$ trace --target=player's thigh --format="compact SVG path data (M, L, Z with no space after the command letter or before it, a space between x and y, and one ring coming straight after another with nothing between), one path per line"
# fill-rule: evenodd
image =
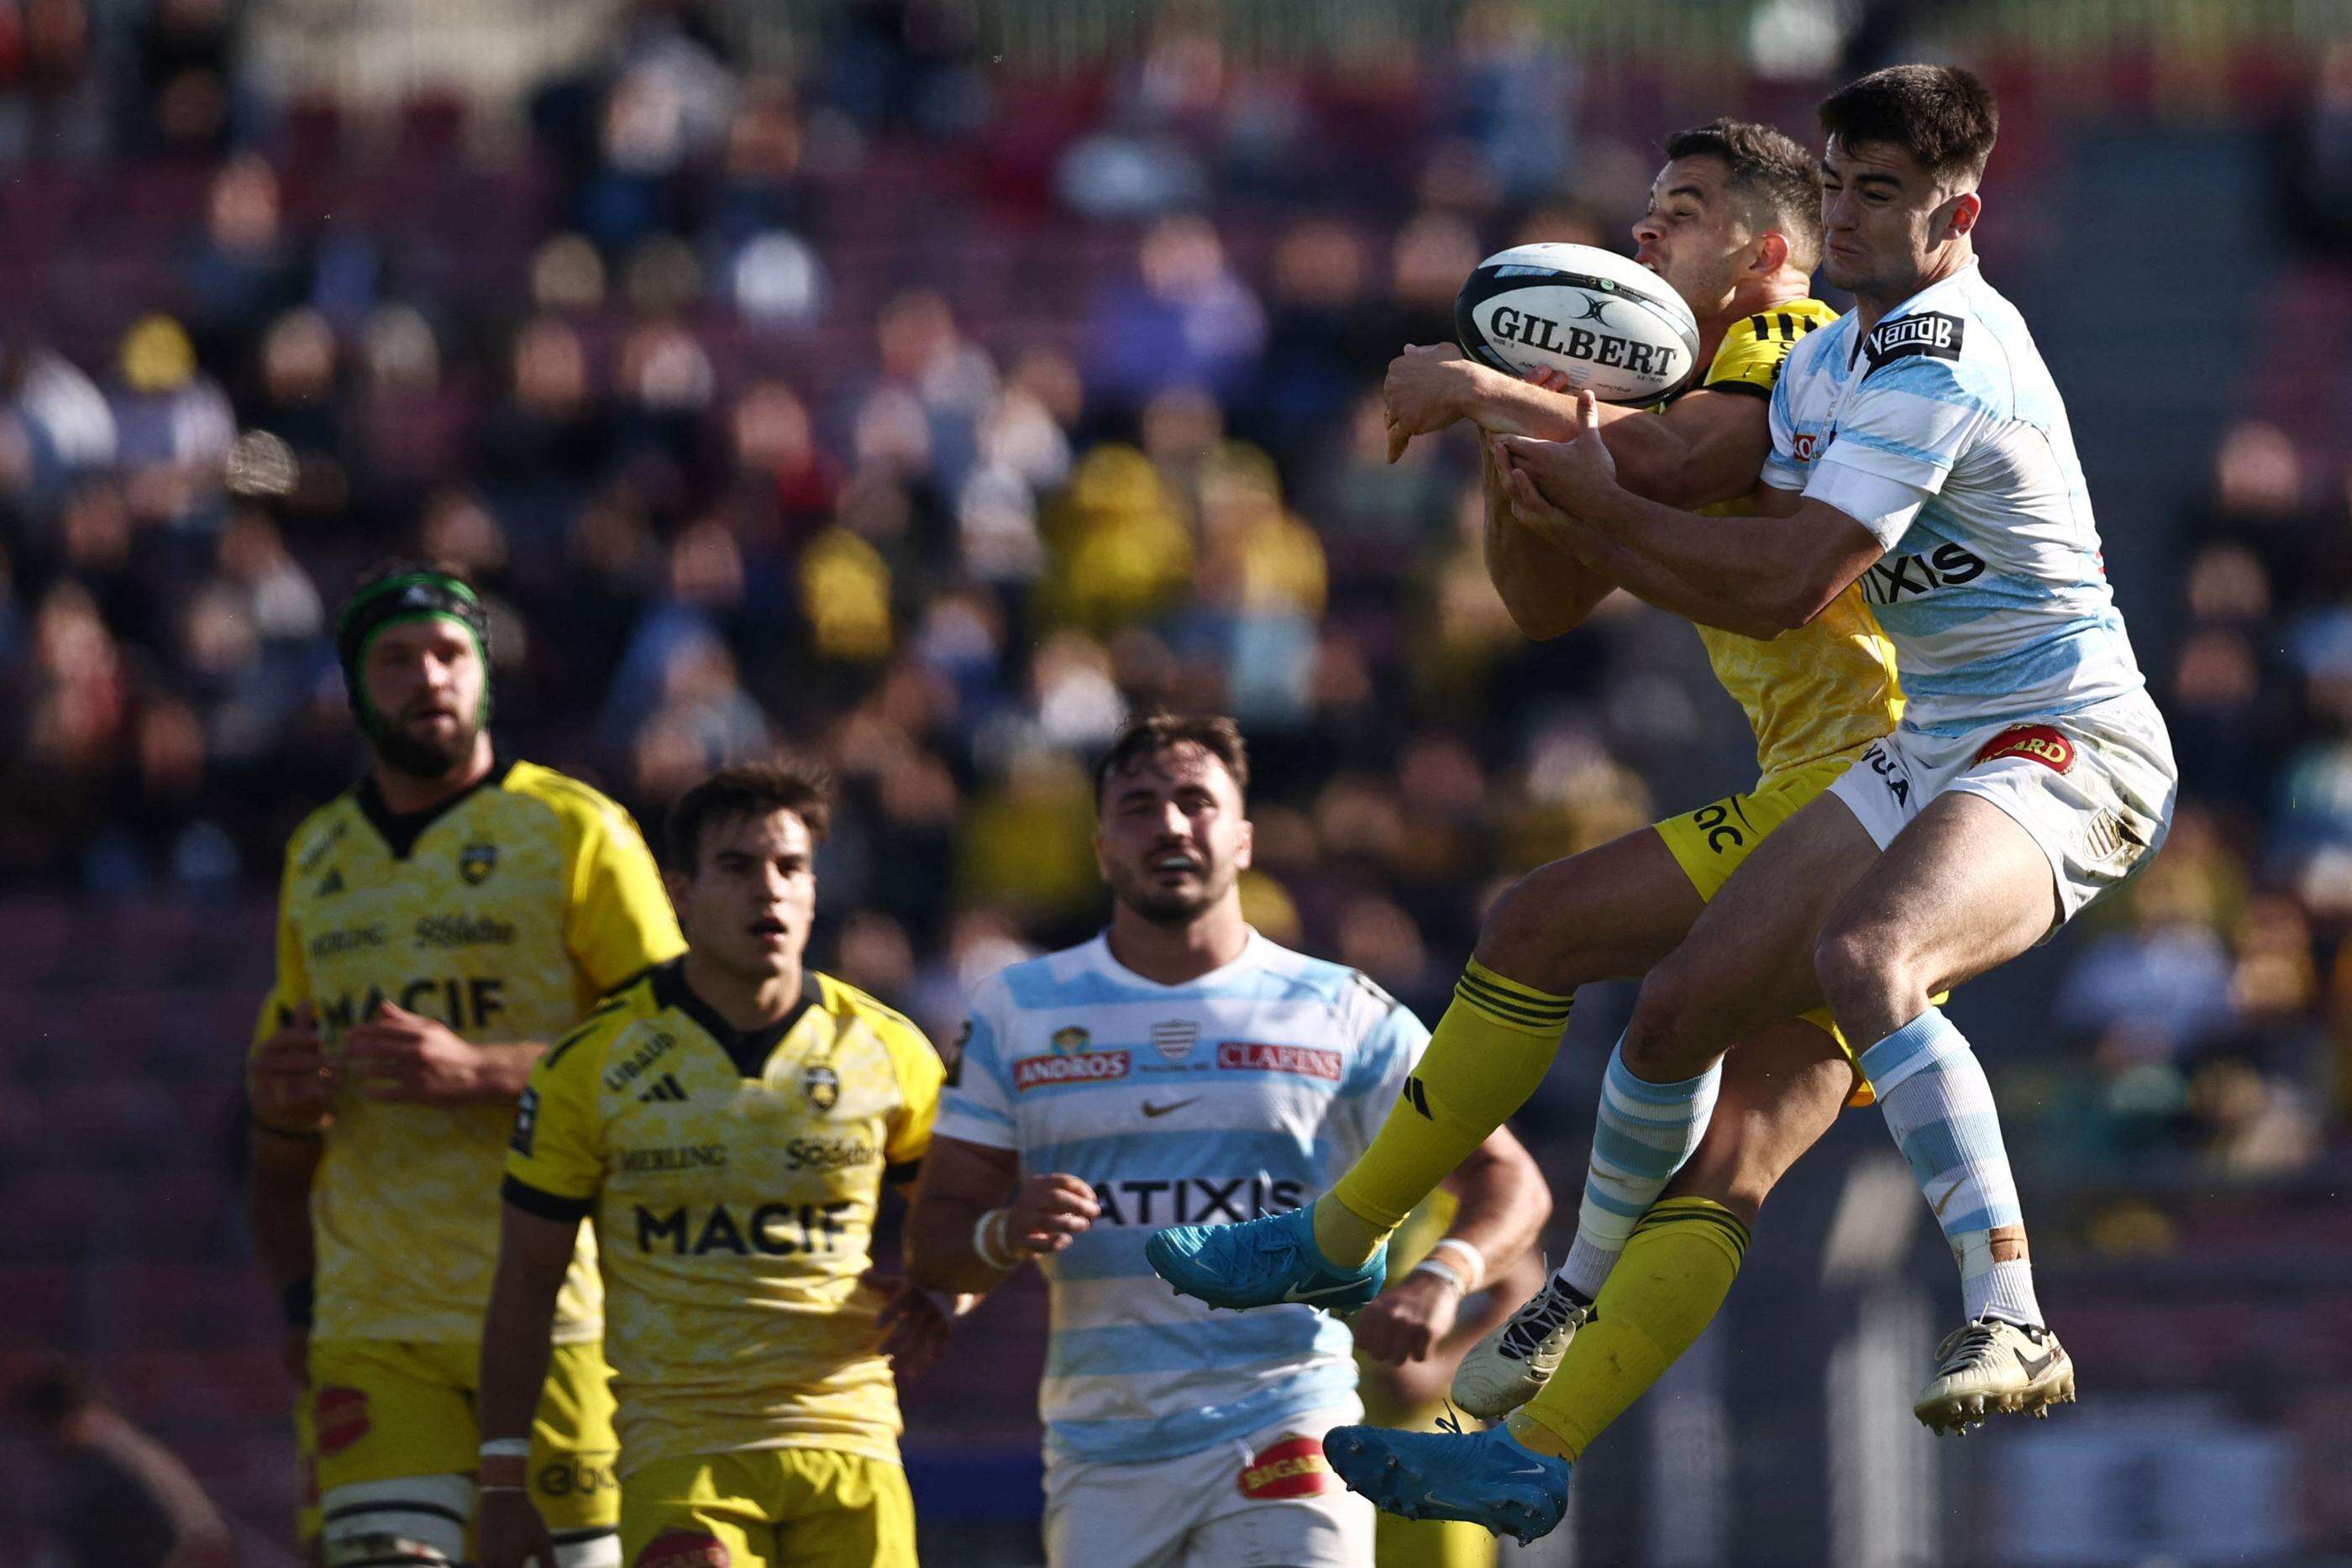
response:
M459 1362L470 1347L378 1341L312 1341L310 1352L311 1421L320 1492L321 1558L331 1568L370 1562L401 1552L418 1563L431 1563L435 1552L452 1564L463 1559L474 1496L472 1477L478 1446L470 1385Z
M770 1568L774 1533L768 1500L761 1496L765 1479L734 1455L688 1455L656 1461L625 1477L620 1484L620 1533L622 1560L626 1568Z
M1736 1040L1819 1006L1822 998L1811 960L1820 930L1845 894L1868 871L1879 851L1851 810L1832 794L1818 795L1758 845L1695 923L1689 935L1645 979L1627 1043L1628 1062L1645 1077L1644 1066L1682 1077L1683 1061L1637 1061L1634 1057L1651 1049L1692 1061L1695 1072Z
M558 1344L551 1348L549 1374L534 1421L530 1480L534 1500L552 1532L559 1534L614 1526L619 1508L616 1476L617 1445L614 1424L615 1406L610 1385L611 1372L596 1343Z
M1373 1561L1377 1514L1370 1501L1334 1481L1328 1490L1286 1500L1247 1501L1202 1522L1192 1532L1182 1561L1185 1568L1358 1568Z
M1048 1451L1043 1535L1048 1568L1178 1568L1185 1562L1186 1540L1207 1510L1207 1500L1232 1488L1242 1458L1230 1444L1208 1451L1150 1463L1120 1464L1079 1460Z
M1485 920L1476 951L1480 962L1507 977L1542 989L1563 992L1587 983L1637 977L1680 941L1703 907L1703 898L1656 827L1645 827L1583 852L1545 864L1519 878L1495 901Z
M791 1448L772 1450L782 1473L788 1500L778 1520L779 1562L811 1568L917 1568L915 1508L902 1466L886 1460L834 1450Z
M455 1347L383 1341L313 1340L310 1351L311 1429L322 1500L339 1488L402 1478L473 1472L478 1446L469 1378L456 1365Z
M1664 1197L1705 1197L1727 1206L1749 1221L1777 1181L1828 1131L1847 1102L1858 1076L1851 1055L1827 1030L1809 1020L1791 1019L1742 1040L1727 1057L1715 1109L1698 1149L1665 1190Z
M1838 904L1822 933L1817 958L1823 983L1834 989L1848 985L1934 991L1951 988L2002 964L2043 939L2059 918L2058 894L2050 862L2035 839L2005 811L1976 795L1948 791L1937 796L1901 831Z

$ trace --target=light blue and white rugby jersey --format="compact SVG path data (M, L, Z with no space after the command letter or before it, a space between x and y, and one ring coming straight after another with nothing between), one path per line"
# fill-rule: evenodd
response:
M1230 1223L1307 1204L1370 1144L1429 1039L1420 1020L1359 972L1290 951L1255 934L1238 959L1189 984L1163 987L1121 967L1101 938L1007 968L977 988L959 1065L944 1095L935 1134L1020 1152L1023 1175L1064 1172L1088 1181L1105 1211L1089 1230L1043 1266L1051 1285L1051 1339L1039 1402L1050 1445L1078 1458L1129 1463L1181 1456L1353 1396L1357 1375L1348 1330L1330 1316L1294 1304L1233 1313L1175 1294L1146 1264L1142 1244L1155 1228L1175 1223Z
M1853 313L1801 340L1788 357L1771 402L1772 450L1762 474L1767 483L1832 505L1866 526L1888 550L1862 578L1865 599L1896 649L1907 727L1948 737L1991 725L2062 716L2145 685L2107 582L2092 508L2062 399L2017 309L1983 280L1974 262L1896 307L1865 337Z

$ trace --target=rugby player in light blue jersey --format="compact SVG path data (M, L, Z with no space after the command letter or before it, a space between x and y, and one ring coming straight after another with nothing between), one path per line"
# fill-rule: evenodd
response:
M1724 1051L1763 1026L1825 1002L1850 1041L1962 1268L1965 1316L1914 1409L1931 1427L1958 1429L1994 1412L2040 1411L2074 1396L2074 1370L2035 1301L2017 1192L1984 1070L1931 998L2022 953L2147 862L2169 827L2178 770L2106 582L2089 499L2061 398L2017 310L1979 275L1970 239L1997 119L1990 93L1965 70L1905 65L1866 76L1823 101L1825 270L1858 308L1793 349L1774 392L1762 516L1706 518L1642 499L1619 486L1588 397L1580 398L1581 433L1565 444L1499 440L1519 511L1595 570L1635 591L1695 583L1747 616L1801 626L1857 580L1892 643L1908 704L1899 728L1759 846L1643 987L1619 1052L1632 1081L1620 1103L1604 1098L1595 1145L1612 1154L1588 1179L1638 1212L1657 1198L1703 1134ZM1385 1509L1416 1517L1464 1517L1527 1537L1558 1523L1571 1462L1594 1427L1595 1383L1562 1370L1501 1429L1463 1437L1346 1428L1326 1437L1335 1469Z
M1045 1545L1054 1568L1339 1568L1372 1563L1373 1510L1340 1487L1322 1452L1326 1429L1361 1418L1354 1350L1393 1363L1421 1358L1454 1331L1462 1298L1531 1246L1549 1210L1549 1194L1533 1161L1507 1131L1496 1132L1447 1183L1459 1203L1453 1227L1421 1266L1382 1290L1303 1291L1297 1301L1359 1312L1349 1328L1307 1303L1235 1316L1174 1295L1145 1261L1144 1242L1167 1224L1226 1224L1304 1207L1363 1150L1400 1092L1428 1037L1422 1022L1361 973L1279 947L1244 923L1236 880L1251 855L1245 748L1230 720L1161 717L1130 723L1097 768L1097 859L1113 897L1110 926L1093 941L1008 968L978 988L908 1226L911 1274L937 1291L983 1291L1034 1259L1051 1283L1051 1335L1039 1403L1046 1429Z

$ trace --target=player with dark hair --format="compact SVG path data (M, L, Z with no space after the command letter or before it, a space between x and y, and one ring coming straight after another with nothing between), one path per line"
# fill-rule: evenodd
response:
M477 1351L497 1245L496 1180L515 1103L532 1064L605 990L677 952L681 942L651 855L626 812L583 783L493 748L488 618L475 591L451 572L399 561L371 573L340 610L335 643L371 765L358 786L307 818L289 841L281 891L276 987L262 1010L251 1059L256 1247L285 1301L292 1367L308 1386L301 1428L315 1448L326 1568L379 1563L426 1565L461 1563L475 1498ZM594 1254L572 1253L532 1437L532 1480L555 1522L561 1568L617 1563L611 1470L614 1446Z
M1459 1158L1522 1103L1551 1065L1578 986L1640 975L1674 947L1731 873L1769 832L1824 789L1895 725L1900 706L1891 652L1855 589L1803 632L1774 640L1692 584L1645 583L1643 596L1695 622L1721 682L1750 714L1760 776L1751 789L1530 873L1498 899L1413 1083L1362 1159L1314 1207L1311 1238L1293 1220L1266 1224L1299 1231L1288 1253L1259 1248L1256 1236L1175 1233L1155 1244L1155 1260L1178 1286L1223 1306L1260 1305L1307 1277L1352 1278L1374 1290L1384 1238ZM1722 1113L1705 1145L1660 1205L1588 1187L1574 1248L1557 1276L1465 1359L1453 1388L1464 1409L1490 1419L1508 1413L1558 1375L1623 1407L1696 1339L1732 1286L1761 1202L1780 1176L1833 1122L1843 1103L1870 1096L1824 1011L1762 1028L1721 1079ZM1769 127L1719 120L1674 135L1634 236L1639 255L1693 306L1708 369L1699 386L1654 410L1608 409L1603 439L1643 493L1714 512L1754 491L1769 445L1769 396L1785 357L1836 314L1807 294L1821 247L1818 160ZM1411 350L1390 369L1392 443L1465 417L1489 432L1569 434L1575 400L1458 358ZM1485 451L1489 571L1522 628L1536 637L1566 631L1616 585L1520 518L1492 450ZM1609 1333L1585 1353L1574 1339L1606 1289ZM1603 1092L1630 1096L1622 1063L1611 1063ZM1638 1161L1638 1154L1612 1142L1604 1157ZM1616 1270L1621 1250L1640 1267Z
M1370 1136L1428 1038L1416 1018L1360 973L1276 946L1244 920L1236 879L1251 860L1247 750L1230 719L1159 716L1130 722L1097 766L1097 860L1112 895L1109 926L1094 940L1007 969L979 986L908 1237L915 1277L939 1290L985 1291L1032 1260L1049 1277L1052 1328L1039 1403L1047 1427L1045 1546L1054 1568L1275 1563L1352 1568L1372 1557L1373 1511L1336 1484L1319 1435L1360 1412L1349 1330L1300 1303L1237 1320L1170 1295L1144 1261L1145 1239L1168 1219L1235 1223L1304 1204ZM1496 1131L1450 1179L1457 1210L1425 1258L1354 1318L1355 1345L1379 1361L1422 1360L1455 1328L1465 1298L1532 1244L1550 1205L1535 1164L1507 1132Z
M814 857L830 825L830 783L811 767L766 762L725 768L689 789L670 814L668 883L689 945L686 954L615 993L536 1066L517 1113L507 1163L501 1247L481 1353L483 1568L548 1567L549 1533L529 1488L526 1435L563 1273L585 1218L595 1234L610 1295L605 1343L617 1377L622 1554L630 1564L913 1568L914 1508L900 1463L894 1357L908 1371L942 1348L947 1319L919 1290L887 1287L871 1270L874 1228L884 1186L907 1190L926 1148L945 1068L915 1025L856 988L803 966L817 893Z
M1634 1137L1664 1155L1708 1116L1705 1082L1722 1053L1753 1028L1824 1001L1861 1054L1890 1125L1961 1265L1965 1313L1916 1408L1929 1426L1958 1427L1995 1411L2038 1411L2074 1395L2073 1364L2041 1320L1997 1110L1981 1066L1933 994L2021 954L2147 862L2168 829L2177 786L2169 742L2116 611L2063 402L2020 315L1979 273L1970 238L1984 205L1977 187L1998 126L1990 94L1965 70L1912 65L1874 72L1823 102L1824 227L1830 279L1855 292L1857 310L1799 345L1775 392L1764 504L1732 528L1705 528L1622 486L1589 400L1580 400L1580 434L1567 444L1507 441L1514 495L1549 535L1619 580L1698 580L1768 621L1801 627L1860 581L1895 646L1909 703L1902 724L1736 872L1682 946L1647 977L1619 1054L1638 1089L1638 1125L1604 1103L1597 1142ZM1557 1524L1585 1422L1556 1379L1503 1429L1460 1437L1357 1430L1328 1436L1335 1467L1386 1507L1412 1515L1481 1519L1530 1536ZM1636 1200L1663 1190L1679 1160L1661 1156L1633 1173Z

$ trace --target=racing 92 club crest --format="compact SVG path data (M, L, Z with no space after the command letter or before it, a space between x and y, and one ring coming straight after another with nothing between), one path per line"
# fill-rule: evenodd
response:
M1171 1063L1181 1061L1191 1053L1199 1040L1199 1024L1191 1019L1176 1019L1153 1024L1149 1030L1149 1040L1160 1057Z
M812 1106L819 1112L828 1112L837 1103L840 1093L840 1080L835 1069L827 1063L818 1062L806 1065L801 1072L801 1090Z
M495 845L484 841L475 841L465 845L458 854L457 868L462 879L469 885L479 886L495 870L499 852Z

